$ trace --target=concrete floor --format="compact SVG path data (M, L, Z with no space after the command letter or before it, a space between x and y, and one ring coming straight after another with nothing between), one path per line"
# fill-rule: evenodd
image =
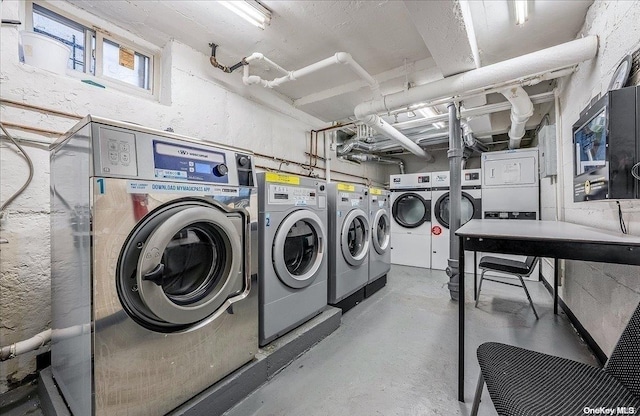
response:
M451 302L446 284L448 279L444 272L393 265L386 287L344 315L340 328L291 364L279 374L225 414L229 416L286 416L347 415L351 416L392 415L469 415L479 369L475 355L476 347L486 341L505 342L597 365L597 361L577 335L564 314L554 317L551 296L539 281L527 283L541 319L537 322L520 288L485 281L479 307L474 309L472 283L467 286L466 404L457 402L457 303ZM485 390L479 415L497 415Z

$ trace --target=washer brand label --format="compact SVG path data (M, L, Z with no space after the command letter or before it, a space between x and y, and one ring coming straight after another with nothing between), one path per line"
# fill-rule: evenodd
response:
M382 195L382 189L374 188L370 188L370 194L373 195Z
M355 185L340 183L337 184L337 189L341 191L354 192L355 192Z
M200 184L188 184L182 183L160 182L127 181L127 192L134 194L167 193L195 195L213 195L218 196L222 195L227 196L239 196L239 190L235 188L229 188L225 187Z
M296 176L290 175L281 174L270 172L265 173L265 181L268 182L283 183L287 184L300 185L300 178Z
M352 207L360 206L361 200L359 199L351 199L351 203Z
M305 200L296 200L295 202L295 206L305 206L307 205L307 201Z

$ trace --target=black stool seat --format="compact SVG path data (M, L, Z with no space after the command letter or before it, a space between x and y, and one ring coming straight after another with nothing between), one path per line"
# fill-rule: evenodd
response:
M531 269L526 262L509 259L490 256L483 256L480 261L478 266L482 269L484 268L518 275L528 275Z
M490 342L481 345L476 352L483 377L496 410L500 416L583 415L586 407L595 409L606 408L634 407L636 412L640 409L640 398L627 389L621 382L607 371L582 363L500 343Z

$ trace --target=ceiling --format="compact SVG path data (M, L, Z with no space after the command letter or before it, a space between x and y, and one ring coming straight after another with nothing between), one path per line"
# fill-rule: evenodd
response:
M271 22L264 30L253 26L214 1L130 1L70 0L73 4L110 21L161 47L172 38L210 55L209 42L218 43L217 59L228 66L257 51L289 70L295 70L331 56L339 51L348 52L370 74L379 81L383 94L401 91L408 86L420 85L447 76L484 66L575 39L584 21L591 0L529 0L529 19L523 26L516 26L512 0L370 1L261 1L273 12ZM352 117L355 105L375 97L369 87L344 65L332 67L277 87L279 93L290 98L296 107L328 123ZM476 117L476 124L482 126L480 136L503 133L509 128L508 112ZM283 75L259 62L251 65L251 72L268 80ZM538 105L537 111L526 127L537 125L544 114ZM480 98L475 105L504 100L501 96ZM552 83L545 83L541 88L552 89ZM228 76L242 76L239 71Z

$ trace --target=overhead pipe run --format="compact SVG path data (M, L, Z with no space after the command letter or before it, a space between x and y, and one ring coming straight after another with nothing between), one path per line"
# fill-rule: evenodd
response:
M516 149L520 148L521 140L525 133L525 127L526 123L533 114L534 110L533 104L525 90L521 87L514 87L502 92L502 93L512 105L510 118L512 123L508 134L510 139L509 142L509 149Z
M408 150L417 156L424 158L426 162L431 162L434 160L433 156L423 149L413 141L401 133L377 115L373 114L358 119L373 128L379 133L392 139L399 143L404 148Z
M273 88L308 75L333 65L338 64L343 64L348 66L352 71L369 84L369 85L375 92L379 91L379 83L357 63L349 53L343 52L336 52L333 56L294 71L289 71L280 66L263 55L264 54L255 53L244 59L248 64L244 67L243 82L247 85L261 85L266 88ZM277 69L285 73L287 75L271 80L265 80L258 76L249 74L249 63L255 60L262 60Z
M375 162L380 163L395 164L399 166L400 172L401 174L405 174L404 163L401 159L370 154L362 153L356 154L350 154L342 157L345 159L353 161L364 162Z
M361 119L369 115L382 113L405 107L420 102L430 102L434 100L457 96L486 88L488 86L511 82L515 83L519 80L566 68L595 57L598 49L598 36L588 36L583 38L487 66L418 86L396 93L386 95L380 98L362 103L356 106L354 112L357 119ZM560 71L555 74L564 74L566 71Z

